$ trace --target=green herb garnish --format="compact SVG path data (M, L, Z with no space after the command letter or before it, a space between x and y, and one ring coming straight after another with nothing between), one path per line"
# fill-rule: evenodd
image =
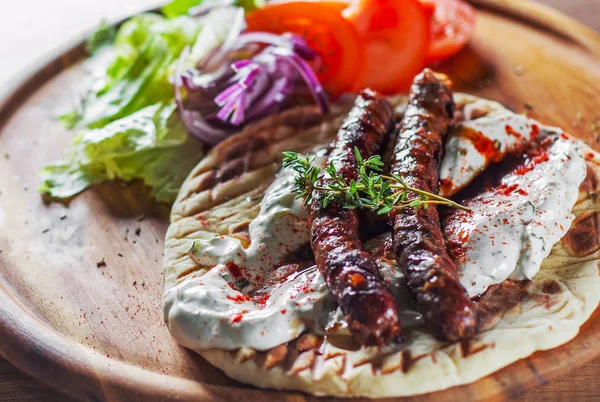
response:
M296 172L294 192L298 199L304 199L306 203L312 202L314 190L322 191L324 195L321 200L323 207L335 202L347 209L366 209L375 211L380 215L387 214L394 210L398 210L411 207L417 209L421 208L427 209L429 205L443 205L464 210L470 209L448 199L410 186L399 176L394 174L386 175L381 174L384 164L380 156L373 156L365 160L355 146L354 150L358 165L357 173L358 179L347 183L332 162L323 169L314 165L314 158L293 152L283 152L284 157L283 166ZM325 181L318 183L322 177L327 177Z

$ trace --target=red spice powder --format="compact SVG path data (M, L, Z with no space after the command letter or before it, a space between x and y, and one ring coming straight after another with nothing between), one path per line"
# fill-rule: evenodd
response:
M366 281L363 275L356 273L349 275L349 280L352 287L357 288L362 286Z
M502 158L502 153L499 149L499 143L492 140L483 135L483 133L469 128L463 128L460 133L461 137L469 140L477 151L490 161L497 162Z
M241 321L243 317L244 314L248 313L248 310L243 310L241 313L232 318L232 323L236 323Z
M543 151L538 154L534 156L532 160L534 164L537 164L548 161L549 159L549 157L547 153L547 150L544 149Z
M448 240L447 244L447 248L450 255L453 260L458 263L462 263L466 261L466 251L462 242L456 242L452 240Z
M516 192L521 195L523 196L527 196L528 194L528 192L522 189L517 189Z
M243 276L242 273L242 272L239 266L233 262L228 262L226 265L226 267L233 277L237 279Z
M530 152L528 160L523 164L518 167L514 172L518 175L523 175L528 172L532 170L535 166L541 163L545 162L549 160L549 156L545 147L542 147L534 151Z
M516 174L519 175L523 175L529 172L530 171L534 168L534 165L528 164L524 164L526 165L520 165L515 171Z
M498 150L495 143L491 140L483 135L481 132L477 132L477 134L472 140L472 142L477 151L484 156L487 160L495 161L498 157Z
M507 125L506 124L505 129L506 133L518 139L522 139L522 135L513 129L511 126Z
M447 191L453 188L452 182L450 179L446 178L441 180L440 181L440 188L446 191Z
M307 284L303 284L298 287L298 291L306 294L307 293L313 292L314 290L312 287Z
M227 299L231 300L237 303L240 303L251 300L251 299L249 296L240 294L241 295L231 296L227 296Z
M266 304L270 297L270 294L265 293L265 294L258 295L254 297L255 302L259 305L260 308L264 308L266 305Z
M509 186L505 184L502 184L496 188L496 190L499 194L503 195L508 196L511 194L518 188L518 184L514 184Z
M530 134L531 140L535 140L538 136L539 138L540 130L540 129L538 125L537 124L533 124L531 127L531 131Z

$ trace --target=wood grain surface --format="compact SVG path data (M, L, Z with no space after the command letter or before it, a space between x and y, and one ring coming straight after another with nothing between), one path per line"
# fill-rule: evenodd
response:
M139 188L123 189L118 185L107 186L88 193L78 199L67 209L59 205L45 205L36 200L34 171L42 164L57 157L69 138L56 126L44 127L44 138L30 134L32 128L41 128L47 120L57 99L66 99L61 89L75 85L80 73L74 70L62 75L27 102L27 107L10 120L0 136L0 149L10 149L12 157L1 162L0 206L20 211L18 216L2 216L4 230L10 226L12 239L0 238L0 249L18 251L18 238L34 238L28 246L50 243L55 249L44 248L42 256L31 252L19 254L21 262L37 262L19 275L7 275L12 267L2 269L2 276L9 276L9 283L26 293L18 293L19 302L32 303L49 317L43 324L59 330L92 349L96 348L117 362L133 361L154 372L183 370L182 377L210 379L222 385L232 384L193 355L176 347L170 339L156 339L157 334L165 333L156 317L160 315L160 274L154 261L160 260L164 210L138 200ZM535 113L546 122L553 122L589 139L594 135L583 126L581 119L599 118L594 97L600 88L587 94L587 78L597 83L600 76L598 60L593 60L562 40L558 45L586 75L578 84L580 92L574 91L573 82L550 83L550 77L532 76L530 67L523 62L523 76L516 74L511 58L502 59L494 54L504 54L498 49L488 49L485 42L493 39L493 33L479 30L475 44L476 54L489 56L505 84L499 87L476 89L481 93L506 102L521 110L525 101L536 104ZM600 392L600 360L595 360L582 368L564 373L559 379L524 394L517 400L596 400ZM21 373L4 361L0 361L0 400L69 400L63 396ZM600 0L546 0L552 4L600 29ZM63 241L82 241L80 255L64 256L69 253L60 247ZM77 230L77 224L82 218L97 221L94 228L84 234ZM53 277L39 272L64 263L64 257L77 264L58 270ZM148 347L133 354L116 346L123 341L134 345L144 344ZM52 378L59 376L41 362L36 375ZM586 351L563 348L563 359L572 359ZM240 400L252 400L258 394L240 389L236 394ZM20 152L30 152L29 147L44 157L19 160ZM79 286L87 287L89 301L82 304L78 296ZM550 45L540 32L534 32L537 46ZM511 32L515 44L527 30L523 28ZM597 339L587 345L590 355L600 347ZM498 29L511 23L501 18L493 21ZM56 289L55 293L45 294L37 289L48 289L54 281ZM101 270L95 265L103 256L109 264ZM547 105L546 99L564 98L559 105ZM481 65L471 73L486 73L485 63ZM547 59L551 53L536 54L537 61ZM553 90L535 92L543 83ZM151 266L150 273L136 268L145 264ZM551 359L544 362L560 366L561 360ZM107 235L120 239L120 244L107 240ZM523 381L547 382L543 379L523 378ZM557 75L556 71L541 68L542 72ZM39 353L30 349L22 358ZM108 216L121 216L118 221L109 221ZM514 395L524 393L523 389L514 388ZM123 330L123 324L140 330ZM81 277L72 273L74 269L82 270ZM139 217L156 216L138 222ZM113 292L108 298L103 289ZM127 287L127 293L119 292L122 287ZM75 311L83 305L87 311ZM73 387L77 387L77 378L73 378ZM0 123L7 116L0 113ZM493 382L482 385L494 388ZM526 57L521 50L517 57ZM114 255L105 255L108 248ZM35 127L30 121L41 122ZM118 252L126 256L121 261ZM69 283L70 287L61 287L63 283ZM141 236L134 234L139 227ZM57 311L64 316L56 318ZM195 372L200 366L202 374ZM557 64L567 63L558 59Z

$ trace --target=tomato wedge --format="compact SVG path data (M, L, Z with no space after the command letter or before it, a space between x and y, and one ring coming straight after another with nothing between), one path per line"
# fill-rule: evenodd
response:
M418 0L360 0L343 11L343 16L354 24L365 40L365 70L355 90L367 87L386 94L391 94L408 89L414 77L424 68L429 42L429 26L430 16Z
M342 10L346 7L347 3L336 1L315 2L311 1L295 1L269 3L264 7L247 14L248 31L264 31L279 34L289 32L301 35L305 38L309 46L321 56L321 64L316 72L319 79L324 87L333 98L339 96L342 92L352 89L357 77L362 75L364 56L363 41L356 28L341 15Z
M433 16L431 30L431 42L427 56L427 64L429 64L445 59L459 52L467 43L472 38L476 20L475 12L472 6L461 0L435 0L435 10ZM421 0L430 2L432 0Z
M429 17L433 17L433 15L435 11L436 4L436 0L419 0L426 12Z

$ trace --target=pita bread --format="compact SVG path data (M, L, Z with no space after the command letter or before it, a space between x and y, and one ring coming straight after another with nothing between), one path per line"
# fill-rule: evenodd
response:
M599 249L600 200L594 196L600 189L600 156L589 149L588 156L588 175L581 187L579 199L573 211L576 218L568 234L556 245L533 281L514 282L508 281L490 288L477 303L483 332L468 342L450 343L439 341L418 326L407 329L404 344L385 348L359 348L345 335L323 337L309 332L288 343L263 352L245 348L233 351L221 350L197 350L200 355L234 379L261 387L300 390L311 394L353 397L378 397L405 396L432 392L475 381L535 352L554 348L573 339L600 302ZM213 149L188 177L173 208L171 225L167 233L164 267L165 291L189 278L203 275L210 267L198 266L187 254L192 241L218 235L243 237L243 230L258 213L262 195L280 166L282 151L305 152L334 138L346 110L340 107L326 118L320 117L314 108L302 108L288 111L251 126ZM456 98L465 119L476 118L504 108L496 103L458 94ZM401 99L394 99L395 104L401 104Z

